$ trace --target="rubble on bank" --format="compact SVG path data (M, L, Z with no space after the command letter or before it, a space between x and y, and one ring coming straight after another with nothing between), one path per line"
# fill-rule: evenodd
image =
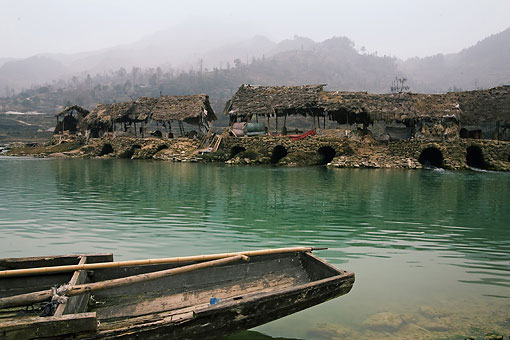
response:
M195 152L199 144L198 140L183 138L170 139L148 138L119 137L109 138L108 137L89 139L87 142L83 139L77 136L68 136L64 138L61 136L55 136L50 142L46 143L31 145L23 143L14 143L9 145L9 149L5 154L11 156L54 157L87 158L113 158L136 159L147 159L162 160L180 162L193 162L202 160Z

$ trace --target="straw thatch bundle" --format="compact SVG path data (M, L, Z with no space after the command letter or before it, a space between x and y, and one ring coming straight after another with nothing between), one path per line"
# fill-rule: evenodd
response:
M498 122L504 126L510 127L510 85L506 85L484 90L480 90L450 93L446 94L458 102L462 111L461 124L473 125Z
M140 97L133 102L131 111L129 115L129 119L133 121L141 122L142 121L147 121L151 117L153 109L159 98L147 97Z
M152 108L152 119L156 121L166 121L177 120L192 124L199 124L203 119L203 122L209 122L217 119L209 101L209 97L204 94L199 94L197 95L175 96L162 96L156 99L157 101Z
M79 114L78 115L78 117L82 118L86 116L89 112L89 111L80 106L76 105L72 105L72 106L65 107L63 110L56 114L56 117L60 117L75 113Z
M123 103L103 104L99 104L84 118L84 122L88 127L103 128L112 126L116 122L128 122L130 121L129 117L132 110L132 102L121 102Z
M289 114L300 114L305 115L312 114L313 110L317 109L317 103L319 94L325 85L284 86L256 86L244 84L240 87L236 93L227 103L225 107L224 114L236 117L244 117L254 115L274 115L281 116Z
M382 120L389 121L393 120L398 121L403 121L425 117L432 118L445 118L445 117L458 119L460 111L458 103L444 95L431 95L407 93L395 94L371 94L364 92L322 92L319 96L319 101L318 105L327 112L330 117L339 120L341 115L368 115L371 121L378 121ZM349 120L353 123L353 118Z

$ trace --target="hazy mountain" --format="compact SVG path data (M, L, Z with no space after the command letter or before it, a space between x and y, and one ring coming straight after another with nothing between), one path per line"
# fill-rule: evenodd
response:
M399 69L409 78L412 88L425 92L433 92L446 91L450 89L459 89L468 90L480 88L487 88L510 83L510 28L502 32L492 35L476 44L457 53L444 55L440 54L431 57L410 59L404 62L399 63Z
M115 71L122 67L129 72L133 67L148 68L161 67L164 72L171 69L173 75L192 70L200 73L234 66L252 64L241 82L258 82L268 84L327 83L334 89L386 92L395 76L406 77L413 92L440 92L455 88L470 89L510 83L510 29L491 36L458 53L411 59L405 61L358 52L354 47L354 43L347 38L334 38L321 42L298 36L276 43L263 36L255 36L249 39L239 36L228 27L196 21L172 29L158 32L133 43L101 50L74 54L46 54L23 59L6 61L0 60L0 96L37 84L48 83L62 77L69 79L74 75L83 76L101 74L107 71Z
M329 90L362 90L374 92L388 92L392 81L399 73L396 66L395 59L387 57L379 57L372 55L358 53L354 46L354 42L345 37L334 37L318 44L306 38L296 37L294 40L287 40L278 45L274 50L280 49L285 51L274 54L271 58L260 60L246 66L246 79L258 84L273 85L295 85L311 83L316 84L326 83ZM290 46L295 48L292 50L284 50Z
M7 62L15 60L15 58L0 58L0 67L6 63Z
M42 56L34 56L29 58L9 61L5 62L0 68L0 86L3 90L6 87L17 90L22 87L48 82L61 76L66 73L66 67L59 61L53 58Z
M197 55L204 61L204 65L209 68L218 67L223 68L227 67L227 63L233 65L234 60L237 59L241 60L245 63L251 61L252 58L268 57L276 52L278 44L261 35L257 35L249 39L238 41L217 47L214 48Z
M293 39L286 39L275 45L273 49L269 52L272 54L288 51L309 50L313 50L316 46L316 42L311 39L305 37L295 36Z

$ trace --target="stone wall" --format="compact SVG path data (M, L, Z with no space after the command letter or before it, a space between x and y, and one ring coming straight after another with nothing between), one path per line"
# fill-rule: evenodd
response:
M489 140L469 139L462 139L457 141L437 142L423 142L419 141L395 142L388 144L389 155L408 158L419 163L420 154L427 148L435 148L441 152L444 160L444 168L454 170L471 168L467 163L467 154L470 147L480 148L482 157L485 164L485 168L493 170L510 171L510 165L509 161L510 153L510 142Z
M334 167L402 168L422 168L428 164L426 152L422 155L425 149L431 149L433 155L436 149L441 158L439 167L454 170L470 168L467 159L470 146L476 152L478 147L483 163L479 167L491 170L510 171L510 142L489 140L465 139L450 141L439 141L435 142L414 140L379 143L369 137L359 140L344 138L318 137L308 137L302 140L294 141L287 137L260 136L239 138L228 137L223 140L216 160L223 161L232 164L274 164L292 166L328 164Z
M400 168L417 169L428 165L453 170L466 169L473 167L501 171L510 171L510 142L491 140L469 139L460 139L452 141L422 141L414 139L407 141L397 141L382 143L374 140L371 136L340 137L332 136L310 136L303 139L294 141L289 137L260 136L256 137L224 137L217 152L200 155L197 150L200 144L198 140L183 138L170 139L148 138L132 138L124 137L91 139L83 145L84 141L70 137L67 141L56 138L49 144L29 146L23 144L19 146L13 146L8 155L27 155L45 157L85 157L144 159L152 159L174 161L217 161L229 164L272 164L286 166L297 166L326 165L333 167L376 168Z
M224 138L218 151L224 155L222 159L230 163L241 164L274 164L296 166L325 164L329 162L328 155L337 155L351 152L345 143L346 139L342 139L330 137L308 137L304 139L295 141L288 137L258 136L260 137L246 137L240 138L230 137ZM238 152L243 149L245 151Z

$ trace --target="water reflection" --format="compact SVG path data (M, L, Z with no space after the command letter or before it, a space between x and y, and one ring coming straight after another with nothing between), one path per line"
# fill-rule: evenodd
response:
M336 265L357 272L357 281L353 291L344 297L259 328L264 334L308 339L342 337L365 337L370 330L364 322L374 314L386 312L414 315L402 324L425 328L431 321L420 314L420 306L432 305L452 322L476 302L477 309L498 307L508 311L510 278L510 232L507 226L510 219L510 175L502 173L304 168L250 167L116 160L40 160L1 158L0 163L0 232L0 256L21 256L78 252L111 251L120 259L182 255L297 245L317 245L331 248L319 255ZM443 306L444 301L452 302L457 307ZM463 329L450 324L448 330Z

